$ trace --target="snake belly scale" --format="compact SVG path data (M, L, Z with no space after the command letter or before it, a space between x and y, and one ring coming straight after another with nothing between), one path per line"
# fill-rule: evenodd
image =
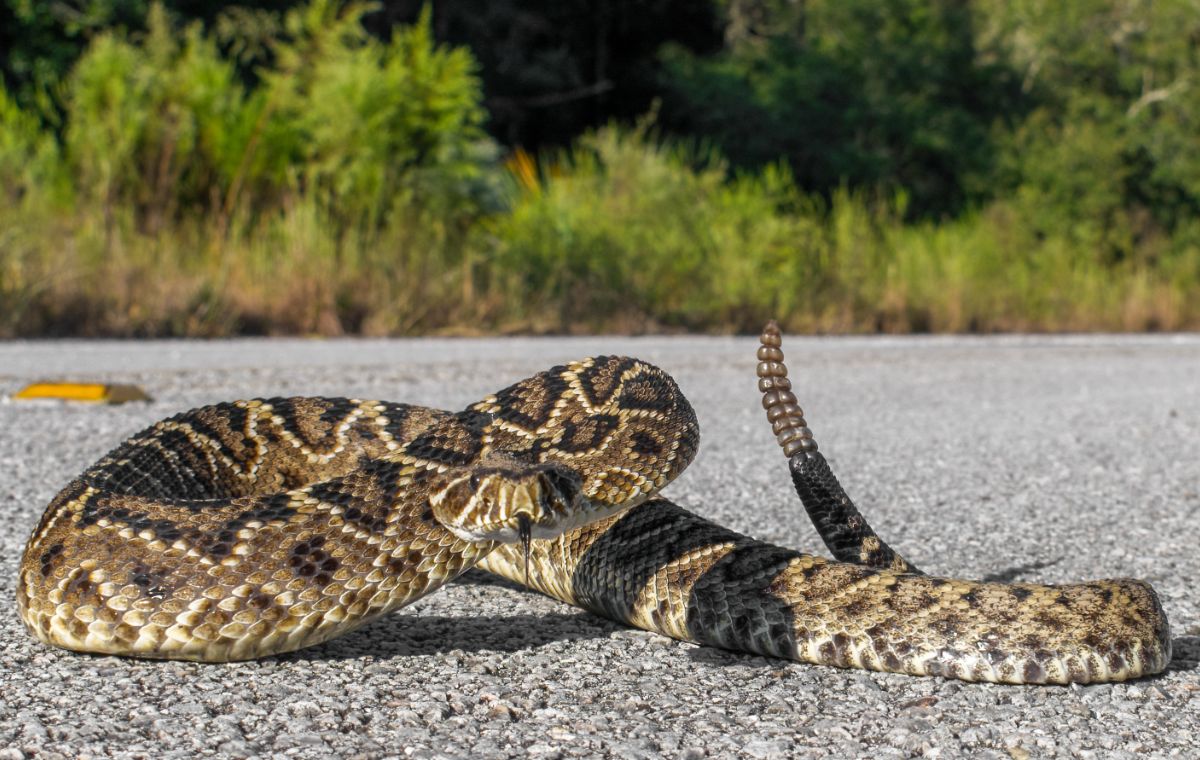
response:
M837 562L768 544L731 532L656 495L693 458L699 441L695 415L669 375L635 359L601 357L547 370L455 414L399 404L317 398L260 400L205 407L164 421L128 440L66 487L51 503L25 549L18 586L18 610L32 634L51 644L80 651L216 661L259 657L320 643L431 592L474 565L606 617L687 641L819 664L1007 683L1058 683L1121 680L1162 671L1170 658L1169 626L1154 589L1141 581L1121 579L1060 586L982 583L924 576L876 537L833 478L791 393L776 328L764 331L758 369L765 410L791 467L793 483ZM491 527L498 508L505 525Z

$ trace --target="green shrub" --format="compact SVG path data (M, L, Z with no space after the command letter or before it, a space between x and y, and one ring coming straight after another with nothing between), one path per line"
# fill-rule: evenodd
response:
M806 192L791 162L732 170L720 151L658 138L650 125L602 128L539 160L516 150L503 169L483 131L480 87L468 52L434 44L428 16L382 43L362 31L363 6L315 0L275 22L255 23L255 57L264 67L253 85L244 84L232 63L238 15L227 16L221 45L196 25L177 31L160 6L152 7L144 35L101 32L60 87L62 127L56 131L0 89L0 335L217 335L248 332L408 334L435 331L755 330L770 316L804 332L1200 329L1200 227L1194 208L1196 100L1184 98L1191 73L1164 28L1189 22L1160 9L1138 39L1121 41L1153 87L1141 94L1108 47L1079 39L1071 23L1042 22L1042 48L1076 50L1077 56L1050 61L1069 91L1052 98L1029 73L1040 106L996 145L1003 152L993 187L955 217L912 221L920 189L905 181L871 189L846 183ZM954 154L955 106L895 72L879 72L893 87L858 95L895 106L900 132L924 135L923 150ZM798 65L795 49L779 79L754 69L754 95L790 120L804 114L782 108L787 85L818 91L829 82ZM963 41L954 37L927 60L891 46L854 65L879 67L893 58L912 71L945 70ZM733 99L751 53L693 79ZM1004 36L1004 13L1039 13L1022 0L1010 8L981 4L995 24L986 34ZM1065 16L1124 30L1085 0ZM891 8L936 30L943 22L906 0ZM863 45L861 18L852 37L826 39L822 52ZM805 7L834 19L838 8L820 3ZM760 123L735 125L754 137ZM876 13L858 2L848 12Z
M10 206L19 205L34 198L42 198L47 194L60 201L69 199L69 181L60 163L60 153L53 136L44 131L38 118L19 107L0 82L0 203Z
M805 215L788 213L807 207L785 168L774 167L758 176L747 175L726 183L724 166L714 155L703 156L647 138L645 127L627 133L610 126L584 138L572 151L550 158L542 177L513 200L511 212L495 221L494 233L499 242L494 273L514 296L509 305L514 318L549 312L548 328L563 330L605 324L685 326L725 325L795 304L785 285L798 272L819 269L811 239L816 227Z
M137 209L142 222L156 229L164 218L210 214L222 233L234 217L244 224L305 197L316 198L341 233L355 225L363 231L377 229L395 206L418 202L463 212L472 206L495 155L483 136L479 86L466 50L439 47L432 38L428 14L418 25L398 31L388 45L368 37L360 22L368 6L317 0L287 14L286 35L272 40L275 68L264 73L262 85L249 93L243 89L233 65L196 23L176 35L160 5L152 7L145 36L134 41L112 31L97 36L67 81L65 146L77 187L86 201L106 208L124 203Z

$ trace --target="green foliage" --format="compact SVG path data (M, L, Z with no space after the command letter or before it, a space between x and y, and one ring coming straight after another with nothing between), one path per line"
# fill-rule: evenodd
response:
M67 192L64 175L61 171L58 147L51 135L44 132L37 117L20 107L0 84L0 204L19 206L24 202L45 193L55 194Z
M281 171L301 166L304 190L318 197L329 212L351 224L375 226L397 202L431 204L458 211L469 210L481 188L477 185L491 156L481 128L484 117L472 59L465 50L439 48L432 37L428 12L413 27L398 29L386 45L368 37L360 24L366 6L349 6L339 11L334 3L320 0L287 17L292 39L276 48L280 71L266 78L265 138L258 149L263 156L264 177L281 177Z
M776 168L725 183L725 167L713 156L699 156L647 139L644 127L629 133L610 127L584 138L572 152L552 158L546 177L515 199L511 213L498 219L493 232L501 242L494 273L510 294L508 317L563 331L591 323L598 328L612 320L638 326L649 322L688 327L742 323L747 316L795 308L794 295L783 286L818 268L805 246L815 229L810 219L786 212L805 205L786 169Z
M109 209L121 205L137 209L145 219L155 224L181 209L206 210L213 189L228 181L229 154L237 152L237 130L227 129L239 120L246 99L230 65L221 58L213 44L195 24L184 31L181 39L171 30L161 6L154 6L145 37L135 44L112 32L98 35L67 82L65 104L67 123L64 139L67 158L83 203L96 203Z
M646 112L658 92L656 51L666 41L674 41L694 51L715 50L722 40L718 11L711 3L688 0L458 0L452 3L428 3L423 0L380 0L371 4L362 22L374 38L387 43L398 26L415 24L427 4L434 13L433 26L441 43L470 48L481 69L489 112L488 131L506 144L537 148L544 145L565 145L582 131L614 117L632 118ZM0 74L22 105L44 105L46 90L65 78L96 35L115 30L134 35L146 31L151 0L0 0ZM241 0L235 5L178 0L160 0L169 13L187 23L201 22L236 65L244 85L255 86L261 68L274 68L274 43L285 34L284 15L308 4L305 0Z
M432 5L439 39L469 47L480 65L489 116L488 130L504 144L534 150L566 146L584 130L602 125L611 119L634 120L646 112L659 92L657 51L667 40L696 51L715 51L721 40L719 13L712 2L689 0L457 0ZM425 0L384 0L382 16L393 21L412 17Z
M1004 64L984 61L978 50L971 5L952 0L930 3L923 0L829 0L777 12L790 23L741 22L752 29L766 27L764 36L747 33L722 55L705 59L677 48L666 51L669 93L663 117L674 130L711 137L740 166L755 166L787 157L804 187L827 194L843 184L888 192L903 187L910 200L910 215L937 216L960 211L966 203L988 198L986 179L996 158L992 136L995 125L1020 114L1013 74ZM730 5L745 13L745 2Z
M98 0L69 42L84 48L68 74L0 90L0 334L420 333L435 330L755 330L766 317L781 316L790 329L824 331L952 331L1200 328L1200 70L1200 21L1183 0L947 1L720 0L729 21L726 51L706 58L678 48L664 52L671 95L636 127L609 125L539 158L517 149L504 165L482 128L487 115L474 59L463 49L437 44L433 29L461 19L473 3L379 37L367 33L376 6L315 0L278 15L255 6L180 24L165 6ZM65 23L47 6L15 3L23 30L53 30ZM5 62L6 76L37 56L18 44ZM688 140L657 136L655 123L687 131ZM521 59L519 81L536 74L532 55ZM622 1L596 6L615 16L634 7Z
M440 48L432 38L427 15L414 27L398 30L386 46L365 34L360 21L368 7L318 0L287 15L286 34L270 41L275 68L264 73L261 86L246 92L233 65L196 23L176 35L161 5L151 8L145 35L133 41L116 32L98 35L67 82L65 147L80 192L87 202L136 207L141 220L153 227L182 213L212 214L224 230L235 217L248 223L304 196L317 200L327 216L342 232L353 226L375 230L398 203L440 204L469 214L491 152L480 128L484 115L470 57L464 50Z
M0 84L0 335L11 332L27 311L30 301L42 287L47 273L44 251L38 249L36 235L31 241L31 233L45 233L45 218L59 212L65 194L69 192L56 144L51 137L43 132L37 118L19 107Z
M1173 275L1141 262L1099 262L1068 235L1040 233L1021 204L997 203L952 222L905 224L906 198L873 199L860 192L836 190L827 204L802 192L783 165L725 180L725 169L712 153L696 155L649 138L643 128L629 133L610 127L583 139L573 152L552 157L539 172L516 170L522 188L509 215L501 216L490 230L500 242L494 283L507 295L506 322L553 330L669 327L754 329L771 315L785 315L789 327L800 330L957 331L1178 328L1200 318L1200 304L1188 302L1188 289L1200 283L1195 274L1200 252L1193 244L1173 259L1191 268Z
M45 106L44 96L72 67L93 36L107 29L140 24L150 6L147 0L88 0L84 2L40 2L36 0L6 0L0 3L0 51L6 51L0 62L0 71L22 103L28 105L36 102Z
M387 44L366 35L361 20L370 7L316 0L291 12L266 40L272 65L252 88L243 85L233 60L197 22L178 30L160 4L150 7L143 34L110 30L96 35L61 88L62 142L0 89L0 177L10 202L23 201L25 214L10 204L1 220L14 244L4 247L7 269L1 292L15 294L0 322L37 331L56 324L67 330L157 332L253 329L255 324L286 325L289 330L329 330L347 320L358 329L364 306L357 303L341 315L342 288L356 289L369 267L416 276L423 267L458 266L460 246L472 222L499 202L495 148L483 134L479 86L470 55L436 44L427 14L413 27L398 29ZM186 315L229 313L228 288L262 291L238 277L271 279L282 270L309 284L316 311L293 320L284 306L240 307L247 325L229 322L213 325ZM138 291L154 287L174 278L186 294L173 306ZM390 287L367 286L366 301L375 305L395 295ZM41 237L54 234L71 240L61 253ZM51 199L62 205L55 224L45 225ZM334 276L343 263L358 281L353 284ZM44 279L57 268L63 281L47 287ZM234 266L229 259L240 255L253 257ZM114 279L132 290L112 288Z
M1081 244L1095 245L1101 255L1117 259L1131 255L1139 238L1170 233L1200 213L1200 97L1200 19L1192 5L1175 0L1154 3L1143 0L1074 0L1053 7L1031 2L1003 3L990 11L998 33L1022 43L1013 45L1013 60L1036 107L1010 137L1001 182L1032 209L1040 209L1039 230L1071 228Z

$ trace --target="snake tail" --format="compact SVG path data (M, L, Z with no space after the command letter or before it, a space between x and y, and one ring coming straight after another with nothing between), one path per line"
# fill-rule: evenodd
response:
M1011 684L1058 684L1124 680L1161 671L1171 657L1167 621L1152 587L1137 580L1110 580L1062 586L984 583L927 577L832 561L747 538L660 498L553 540L533 541L529 587L609 619L693 643L823 665ZM484 558L481 567L521 584L524 580L521 548L506 544Z
M763 394L762 402L776 439L789 461L789 468L795 489L805 509L826 546L837 560L900 572L921 573L919 569L886 544L871 527L843 489L822 454L793 392L782 350L782 336L778 324L772 319L763 329L757 354L759 361L757 368L759 391Z

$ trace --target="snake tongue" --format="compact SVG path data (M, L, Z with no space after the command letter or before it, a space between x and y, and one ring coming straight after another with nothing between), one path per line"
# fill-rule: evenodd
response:
M531 522L528 515L522 514L517 516L517 526L518 534L523 548L524 560L524 581L527 586L529 583L529 571L531 536Z

